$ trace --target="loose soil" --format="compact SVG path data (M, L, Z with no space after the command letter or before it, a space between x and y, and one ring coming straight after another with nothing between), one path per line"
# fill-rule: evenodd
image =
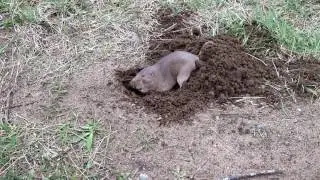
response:
M276 89L271 85L266 87L266 84L280 84L288 78L293 77L283 70L285 65L281 62L265 62L260 59L254 57L247 52L241 44L239 40L227 35L220 35L213 37L208 37L200 33L206 30L204 27L202 30L190 27L183 23L193 14L190 12L183 12L177 15L173 15L170 10L160 10L158 19L160 23L159 29L164 33L159 37L155 38L150 41L150 46L146 61L146 66L154 63L161 57L175 50L184 50L199 55L200 60L204 62L199 68L192 73L190 78L183 88L180 89L176 87L172 90L167 92L154 92L144 95L132 89L128 84L130 81L142 67L134 67L126 71L117 71L116 75L119 81L126 87L125 94L129 96L134 103L145 108L147 112L154 113L161 115L160 124L166 124L170 122L182 122L187 120L196 113L206 108L211 103L223 104L244 96L253 96L263 98L267 103L272 104L278 103L281 98L279 94L280 89ZM313 67L307 71L303 67L292 76L296 76L303 77L298 86L306 83L315 85L319 85L320 77L316 72L320 72L320 63L313 62L309 62L309 65ZM287 65L291 69L296 66L306 65L297 63ZM254 38L259 36L265 39L266 33L258 33ZM288 86L297 86L297 82L291 81ZM280 78L279 72L286 79Z
M277 75L278 79L280 79L280 85L285 87L281 90L287 91L289 89L295 92L301 97L308 97L316 95L312 93L305 88L310 88L318 92L317 96L319 96L320 76L319 77L320 67L320 61L312 56L306 57L308 56L300 57L296 55L291 56L285 52L280 50L278 46L275 38L273 38L266 28L259 26L256 22L252 22L252 24L247 24L244 26L246 33L250 35L247 41L245 51L263 60L267 64L274 67L275 71L274 71ZM282 91L281 94L283 95L286 93ZM272 81L275 82L274 78Z

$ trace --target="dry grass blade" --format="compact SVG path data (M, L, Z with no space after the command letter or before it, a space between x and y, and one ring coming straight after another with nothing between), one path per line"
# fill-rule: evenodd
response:
M246 54L259 61L265 65L266 66L268 65L262 60L248 53L246 53Z

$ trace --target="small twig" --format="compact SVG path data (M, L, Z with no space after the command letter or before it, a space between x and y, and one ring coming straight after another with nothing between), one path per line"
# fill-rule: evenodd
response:
M268 65L262 60L261 59L254 56L248 53L245 53L248 55L257 60L261 62L266 66Z
M51 158L53 159L57 159L64 156L64 155L68 154L71 150L71 148L69 147L67 148L62 151L61 151Z
M280 98L281 108L286 116L286 117L290 117L289 116L286 110L283 102L283 98Z
M174 39L151 39L153 40L149 40L154 42L163 41L174 41Z
M266 97L252 96L254 97L247 96L243 96L245 97L230 97L230 99L262 99Z
M234 101L237 102L237 103L249 100L258 99L263 99L266 97L231 97L228 99L238 99Z
M272 63L274 67L278 78L280 77L280 75L275 64L274 65L274 61L272 59Z
M68 154L68 159L73 163L73 167L74 167L80 172L83 177L85 177L85 173L84 175L85 171L83 171L80 169L81 168L77 166L77 162L76 164L74 160L73 161L74 157L70 157Z
M98 151L101 145L107 137L107 144L109 144L109 142L110 136L116 132L117 132L116 130L115 132L111 132L102 138L102 139L93 153L94 154L90 157L90 161L93 161L95 158L96 154ZM111 131L111 126L110 129Z
M9 74L9 72L6 72L5 75L4 73L0 79L0 87L4 87L4 85L3 85L5 82L5 80Z
M202 165L201 163L201 167L200 165L193 174L191 179L195 179L196 174L207 164L208 160L206 160Z
M284 86L286 90L289 95L290 96L291 96L293 101L296 103L297 101L294 94L295 93L292 89L288 87L287 82L285 79Z
M241 116L239 117L246 116L255 116L251 113L219 113L218 116Z
M13 101L13 92L14 91L10 90L7 96L6 102L5 115L5 123L9 123L10 121L10 117L11 109Z
M33 101L28 103L22 104L18 104L10 106L11 109L18 108L18 107L31 105L37 102L38 101Z
M168 29L163 30L163 33L166 32L173 30L177 25L177 23L172 24L170 27L166 28Z
M182 31L190 29L191 28L181 28L183 29L179 29L171 32L172 33L178 32L182 32Z
M244 174L246 175L241 175L229 176L222 179L223 180L238 180L251 178L259 176L276 175L284 173L283 172L279 170L266 170L264 171L254 173Z

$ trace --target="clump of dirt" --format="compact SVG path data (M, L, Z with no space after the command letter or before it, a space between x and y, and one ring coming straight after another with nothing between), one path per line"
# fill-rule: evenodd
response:
M147 94L141 94L129 87L129 82L136 74L140 69L133 67L126 71L116 71L117 78L126 88L124 92L130 97L133 102L140 106L143 106L147 112L154 113L161 115L160 124L166 124L170 122L184 122L196 113L206 108L209 103L225 103L229 101L234 97L248 96L255 96L264 97L267 102L272 103L277 102L278 98L275 94L275 90L269 86L265 86L266 82L269 81L280 83L280 79L272 63L264 62L247 53L238 40L228 35L220 35L213 37L207 37L201 34L202 30L196 29L188 26L187 21L193 14L190 12L184 12L174 15L169 9L159 11L158 20L160 24L159 28L162 33L162 35L150 40L150 45L146 60L147 65L154 64L161 57L175 50L182 50L190 52L199 56L204 63L193 72L188 80L181 89L176 87L170 91L164 92L154 92ZM278 62L279 67L285 65Z

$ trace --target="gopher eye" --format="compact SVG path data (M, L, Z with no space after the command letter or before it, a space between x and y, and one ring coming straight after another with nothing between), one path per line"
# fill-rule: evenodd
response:
M150 81L145 79L143 79L142 82L145 83L150 83Z

